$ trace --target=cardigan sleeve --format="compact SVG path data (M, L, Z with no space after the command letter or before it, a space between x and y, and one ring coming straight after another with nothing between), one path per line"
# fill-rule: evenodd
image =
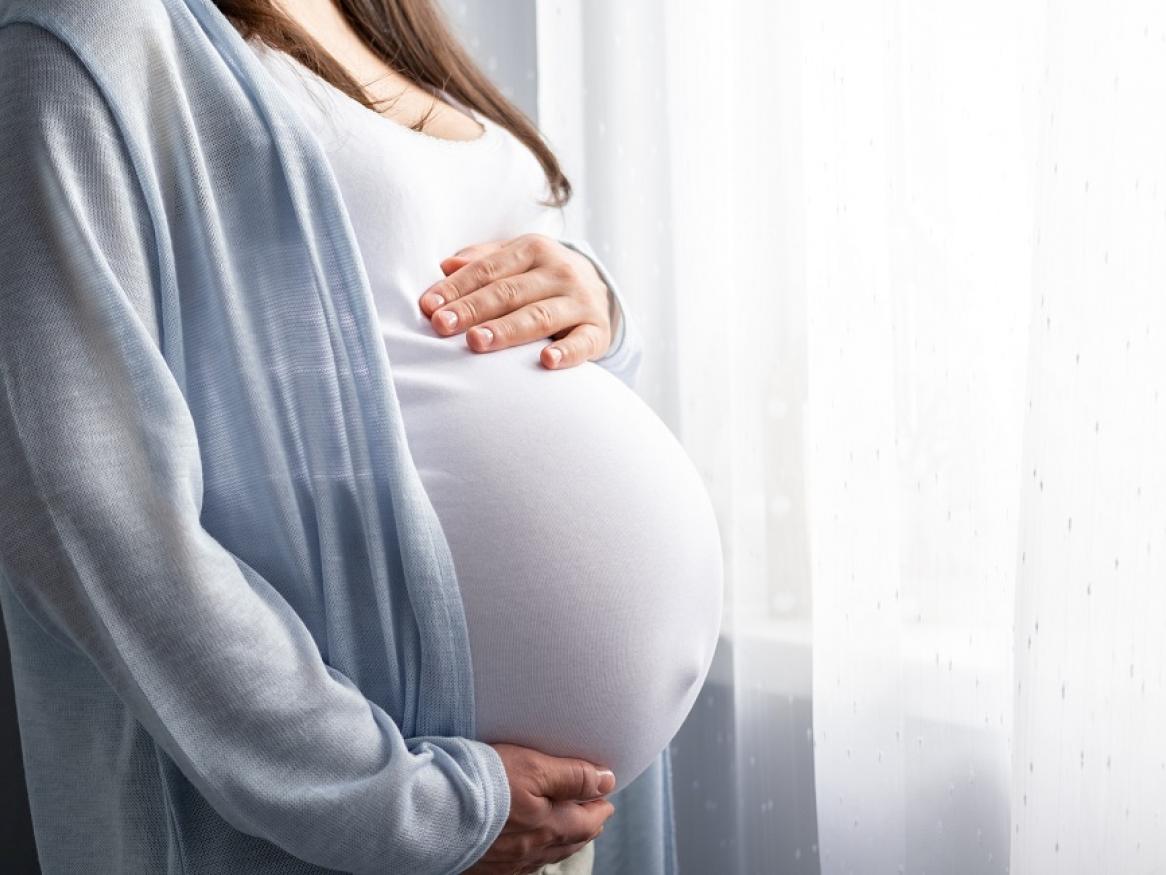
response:
M509 790L501 759L488 744L461 737L405 738L389 714L362 694L353 681L324 662L307 626L271 584L213 537L200 522L203 468L192 414L155 340L155 234L120 130L96 82L71 47L33 25L0 26L0 372L0 565L19 599L59 641L89 657L137 720L219 814L235 827L321 867L360 873L456 873L469 866L491 846L509 814Z

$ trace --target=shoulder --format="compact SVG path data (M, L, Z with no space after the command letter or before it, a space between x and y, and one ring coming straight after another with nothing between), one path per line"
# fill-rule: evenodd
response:
M10 26L25 25L5 39L16 40L21 33L27 34L31 26L52 34L80 54L123 51L136 43L147 42L168 32L173 20L173 0L136 0L132 2L110 3L99 0L56 0L48 4L41 0L0 0L0 30L7 30Z
M86 114L84 107L100 108L104 102L85 66L70 45L38 24L14 20L0 25L0 116L10 123L3 126L7 134L34 144L53 125L64 119L82 120Z
M125 134L94 74L94 58L61 23L0 17L0 154L6 156L0 176L0 262L14 282L0 282L0 303L24 307L29 295L40 296L52 288L62 295L92 291L101 280L116 275L144 319L153 317L149 270L153 223L142 192L140 177L127 151ZM0 13L9 13L14 4L0 2Z
M49 4L40 0L0 0L0 84L8 95L16 88L27 99L50 97L55 90L73 84L85 89L87 79L100 84L105 92L144 87L141 83L150 66L148 58L159 56L159 47L174 44L174 22L171 16L171 0L138 0L128 3L110 3L93 0L58 0Z
M94 59L84 51L84 44L71 41L74 34L62 26L56 3L51 5L54 21L47 23L15 17L0 18L0 119L0 153L9 156L0 179L0 200L30 205L37 203L46 208L56 198L73 198L68 204L75 208L77 192L92 193L101 186L108 195L135 179L125 149L125 137L106 92L94 72ZM10 13L17 4L0 2L0 12ZM94 5L65 2L61 7Z
M190 77L202 75L208 54L191 50L191 46L206 38L190 8L190 0L136 0L114 3L91 0L0 0L0 118L21 120L7 125L0 138L15 139L29 147L57 147L79 143L105 145L118 138L132 144L134 154L151 155L148 144L163 131L175 107L184 105ZM211 0L193 0L209 5Z

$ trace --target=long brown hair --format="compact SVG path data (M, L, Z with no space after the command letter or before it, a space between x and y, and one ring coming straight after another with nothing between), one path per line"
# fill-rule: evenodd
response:
M531 120L503 94L478 67L453 34L434 0L333 0L358 36L392 69L405 76L435 97L441 90L504 127L532 151L545 172L552 197L547 206L563 206L571 197L571 186L554 155ZM212 0L245 38L256 37L275 49L288 54L351 98L379 113L378 103L306 30L279 9L273 0ZM428 118L428 114L411 127L419 130Z

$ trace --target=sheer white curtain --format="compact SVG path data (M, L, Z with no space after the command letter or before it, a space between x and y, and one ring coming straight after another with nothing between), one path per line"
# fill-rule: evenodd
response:
M810 720L810 567L806 454L806 245L798 45L781 4L754 2L737 6L652 2L589 2L539 3L539 124L565 160L582 196L569 220L591 241L621 283L649 344L639 392L680 438L705 477L719 515L727 566L725 634L704 693L674 745L674 775L681 870L694 873L778 871L816 872L816 822Z
M1166 872L1166 523L1166 143L1166 6L1149 1L1107 5L1072 4L1049 15L1039 123L1041 131L1033 257L1033 286L1017 579L1015 721L1013 752L1013 872Z
M751 0L716 4L694 0L537 0L539 121L581 191L569 219L609 263L649 341L641 393L678 435L706 478L724 531L728 587L724 638L706 690L673 746L681 864L685 873L1166 872L1166 576L1166 399L1166 8L1157 3Z

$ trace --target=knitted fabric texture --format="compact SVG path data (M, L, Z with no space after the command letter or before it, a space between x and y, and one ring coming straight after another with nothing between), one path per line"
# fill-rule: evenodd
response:
M464 617L447 545L411 460L353 234L318 146L269 96L243 40L208 0L158 0L129 4L5 0L0 9L0 369L0 602L9 635L29 795L43 872L262 872L456 873L473 864L498 836L509 810L508 784L499 756L474 736L472 676ZM636 836L607 851L615 871L672 872L668 752L654 768L616 795L619 817L636 819ZM621 337L601 363L631 381L639 358L634 322L624 310ZM660 865L623 870L640 853L661 856Z

